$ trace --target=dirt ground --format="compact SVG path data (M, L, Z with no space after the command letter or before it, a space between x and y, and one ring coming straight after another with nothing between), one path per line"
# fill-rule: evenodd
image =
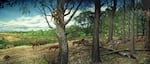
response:
M38 46L33 49L32 48L31 46L19 46L6 49L1 49L0 52L0 64L46 64L51 63L49 64L54 64L54 62L56 62L59 49L56 49L56 52L55 49L49 50L48 47L53 45L57 45L59 43L54 43L56 44L49 44ZM105 49L100 49L101 58L102 62L98 64L148 64L150 56L148 52L146 51L136 51L136 54L133 55L137 58L135 59L133 59L128 57L122 56L116 53L114 53L106 55L101 55L107 53L112 52L113 51L109 51ZM69 41L69 64L92 64L91 59L91 42L90 39L88 45L82 45L76 46L78 45L73 46L72 43L74 41ZM129 47L130 43L128 42L126 43L122 43L117 46L116 50L129 49ZM142 42L138 42L136 43L135 44L135 48L138 49L144 49L144 43ZM110 45L111 44L107 44L103 42L102 43L102 44L104 47L111 48ZM121 51L124 53L129 53L129 51ZM4 58L5 56L9 56L9 58L5 59Z

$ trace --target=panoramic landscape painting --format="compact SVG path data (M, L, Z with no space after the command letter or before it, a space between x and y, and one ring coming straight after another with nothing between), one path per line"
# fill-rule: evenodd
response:
M0 0L0 64L150 64L150 4L150 0Z

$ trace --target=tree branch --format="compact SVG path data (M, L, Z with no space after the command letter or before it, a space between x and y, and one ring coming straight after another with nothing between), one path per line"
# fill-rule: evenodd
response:
M68 5L71 0L67 0L66 7L65 5L64 13L67 9Z
M107 4L108 1L107 0L103 1L102 3L102 0L100 5L101 7L106 4Z
M51 13L53 12L51 8L47 5L45 5L49 10Z
M52 10L56 10L55 9L52 3L50 5L52 9Z
M64 16L65 16L69 15L74 7L74 3L73 6L71 8L68 13L64 14Z
M42 8L44 15L44 16L49 28L53 29L53 28L50 24L47 18L47 16L44 8Z
M80 0L80 1L77 7L73 13L70 17L65 24L65 25L68 24L77 11L82 3L83 0Z

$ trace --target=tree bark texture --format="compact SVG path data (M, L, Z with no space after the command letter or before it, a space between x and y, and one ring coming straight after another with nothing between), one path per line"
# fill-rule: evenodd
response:
M113 0L114 6L113 4L112 11L110 22L109 33L108 42L113 43L113 42L112 39L113 41L113 36L114 24L114 18L116 9L117 1L118 0Z
M95 16L93 28L93 40L92 53L92 62L94 63L101 62L100 57L99 44L99 29L100 15L100 0L94 0L95 2Z
M135 13L134 8L135 2L134 4L135 0L131 0L132 5L133 7L131 9L131 21L130 22L131 26L130 27L131 31L130 35L131 33L130 38L131 39L130 50L131 54L134 54L135 52L135 40L134 35L135 37L135 31L134 33L135 29L134 31L134 26L135 14L134 16Z
M58 39L59 45L59 49L60 47L59 51L58 64L68 64L68 47L67 38L65 34L66 34L64 20L64 6L65 0L57 0L57 11L56 11L58 15L58 17L55 21L56 29L56 35Z
M131 54L134 54L135 52L135 41L134 32L135 34L134 29L134 11L132 9L131 15L131 19L130 23L132 25L130 27L131 31L130 35L131 43L130 48Z
M147 27L146 35L147 33L146 37L146 41L145 48L149 50L150 50L150 10L149 8L146 14L147 14L147 26L146 29Z

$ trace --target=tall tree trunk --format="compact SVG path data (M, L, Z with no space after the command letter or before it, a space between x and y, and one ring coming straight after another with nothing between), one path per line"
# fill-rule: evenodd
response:
M66 34L64 20L64 5L65 1L63 0L57 0L57 11L58 17L55 21L57 22L55 22L56 28L56 33L59 43L59 49L60 47L59 51L58 64L68 64L68 47L67 38L65 34Z
M101 9L100 4L100 0L94 0L95 2L95 16L93 28L93 40L92 53L92 62L97 63L97 62L101 62L100 57L99 44L99 27L100 15L101 11L100 13L100 7Z
M124 6L123 4L124 11L123 16L123 20L122 24L123 22L122 26L123 28L122 33L123 31L122 43L125 43L125 15L126 17L125 13L126 15L125 10L125 2L127 1L124 0Z
M150 9L148 9L147 14L147 29L146 34L147 34L146 38L146 42L145 47L146 49L150 50Z
M110 27L109 32L108 42L113 43L113 36L114 24L114 18L116 9L117 1L118 0L113 0L113 4L114 2L112 9L112 13L110 21L110 26L109 29Z
M134 54L135 52L135 44L134 31L134 18L135 20L134 16L135 18L134 13L135 15L134 6L134 2L136 1L132 0L132 5L133 7L131 11L131 19L130 23L131 21L130 25L131 23L130 29L131 27L131 36L130 34L131 43L130 48L131 54Z
M134 11L132 11L131 16L132 20L130 21L131 23L130 22L131 25L130 27L131 31L130 35L131 33L130 37L131 41L130 51L131 49L131 54L134 54L135 52L135 44L134 31Z
M135 37L138 38L138 32L139 34L138 25L139 27L138 20L138 11L136 11L135 16L136 21L135 19L136 25L136 29L135 34L136 32Z
M131 29L130 30L131 23L130 22L131 16L130 18L131 15L129 11L128 16L129 14L128 19L128 35L127 33L128 36L126 37L130 37Z
M143 34L141 35L144 36L146 35L145 32L146 23L144 19L144 17L142 17L141 25L142 29L142 31L139 31Z

